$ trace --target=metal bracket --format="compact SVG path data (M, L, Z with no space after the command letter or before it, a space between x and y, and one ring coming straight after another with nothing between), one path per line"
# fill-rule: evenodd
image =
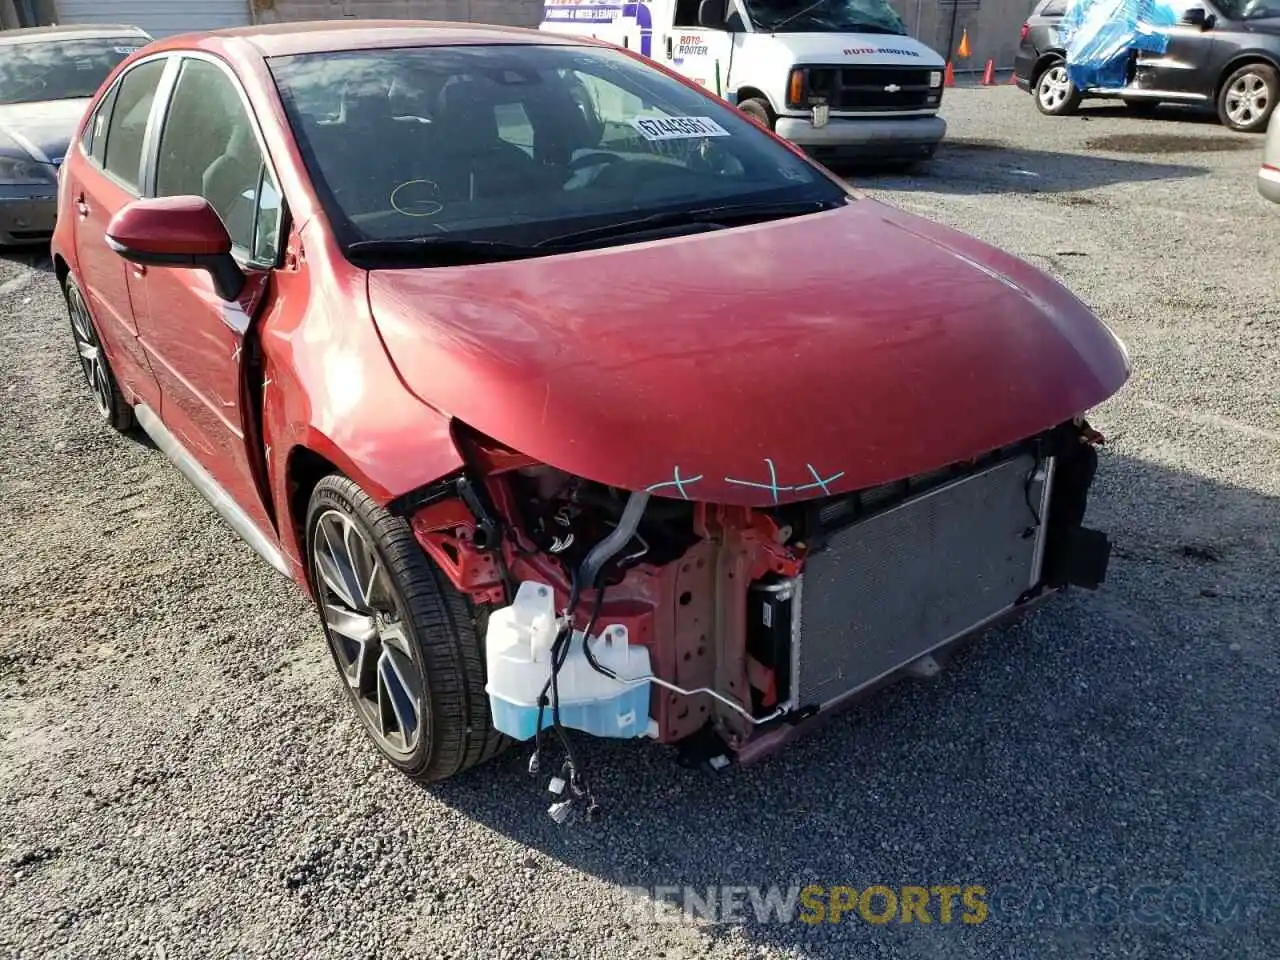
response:
M473 543L477 550L484 551L495 549L501 541L499 524L488 504L483 490L475 485L464 475L457 479L455 487L459 497L476 518L476 532Z

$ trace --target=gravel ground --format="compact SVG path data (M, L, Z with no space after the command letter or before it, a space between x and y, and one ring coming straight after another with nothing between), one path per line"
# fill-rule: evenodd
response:
M926 174L866 180L876 195L994 242L1058 275L1116 328L1131 348L1136 376L1094 419L1109 437L1090 517L1117 540L1110 582L1097 594L1074 594L973 647L939 677L896 687L765 765L716 773L679 767L667 751L639 743L586 748L607 813L604 823L556 828L519 752L435 790L419 790L379 761L340 698L314 615L289 584L269 573L152 448L113 436L95 423L76 368L59 295L39 255L0 259L0 365L8 408L0 441L0 955L31 957L954 957L1263 957L1280 949L1274 903L1280 835L1276 625L1280 620L1280 299L1274 282L1280 214L1256 196L1253 178L1262 143L1188 116L1141 121L1105 106L1059 121L1039 116L1026 96L1008 87L949 93L950 140ZM808 885L984 885L991 908L986 923L870 924L850 913L840 924L647 922L624 892L630 886ZM1217 919L1205 902L1234 894L1236 914ZM1136 890L1147 912L1124 910Z

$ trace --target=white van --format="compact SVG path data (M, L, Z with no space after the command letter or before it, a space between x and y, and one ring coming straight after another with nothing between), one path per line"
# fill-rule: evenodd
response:
M945 134L946 122L937 115L943 92L944 58L906 34L905 26L886 0L594 0L544 0L543 30L562 34L591 36L636 51L702 84L819 159L867 158L906 162L929 158Z

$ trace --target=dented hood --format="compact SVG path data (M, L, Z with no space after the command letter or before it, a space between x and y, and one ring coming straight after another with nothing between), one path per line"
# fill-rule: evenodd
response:
M1128 377L1128 361L1119 342L1076 298L1037 270L978 241L866 198L837 210L745 227L530 260L460 267L375 271L368 276L371 307L390 355L406 384L425 402L531 457L604 484L727 504L764 505L858 489L938 468L1024 438L1081 413L1114 393Z

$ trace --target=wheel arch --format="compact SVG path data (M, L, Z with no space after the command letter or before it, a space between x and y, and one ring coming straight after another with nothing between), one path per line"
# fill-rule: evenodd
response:
M420 448L421 462L427 468L420 477L406 483L404 473L370 469L370 465L359 462L323 433L313 429L301 441L290 446L282 459L281 482L276 488L277 515L281 518L280 538L298 563L297 579L310 591L306 554L306 517L313 491L322 479L335 474L351 480L381 506L392 509L407 496L445 481L463 466L462 458L451 444L448 450Z
M1031 71L1029 81L1031 88L1034 89L1044 71L1057 61L1065 62L1065 51L1053 47L1041 54L1035 62Z
M741 87L736 91L739 105L743 100L752 99L759 99L764 101L767 105L770 111L777 117L778 111L768 94L759 88L750 85Z
M286 522L290 529L290 536L295 538L295 546L309 590L313 590L305 554L306 518L310 500L315 488L324 477L343 473L331 460L307 447L299 445L290 449L286 457L285 470L285 491L288 509Z
M1280 57L1263 50L1257 49L1239 52L1226 62L1220 71L1213 89L1213 95L1215 104L1220 96L1224 85L1229 76L1237 70L1251 64L1262 64L1268 66L1280 73Z

